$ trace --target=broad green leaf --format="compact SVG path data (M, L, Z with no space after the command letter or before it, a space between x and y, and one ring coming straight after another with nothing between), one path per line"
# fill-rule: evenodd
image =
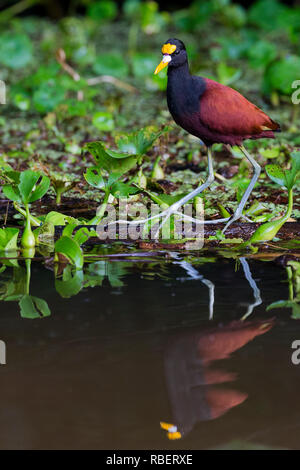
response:
M117 6L115 2L111 0L100 0L102 1L97 1L90 4L89 4L87 12L90 17L98 22L101 21L109 20L113 20L116 16L118 12L118 10Z
M103 75L110 75L116 77L120 79L127 77L129 72L128 65L124 59L123 55L119 52L110 52L106 53L103 53L97 56L93 64L93 69L96 74Z
M106 153L110 156L115 159L121 159L128 158L130 156L136 155L133 151L132 155L130 152L122 152L114 150L113 150L106 148Z
M19 300L26 292L26 282L27 280L26 275L26 271L23 267L15 266L13 269L13 279L1 286L1 291L0 300L11 301Z
M142 156L151 148L154 143L160 136L168 131L168 127L166 127L162 130L157 132L153 132L150 128L145 128L131 134L119 137L116 141L118 149L129 154L134 154ZM121 157L115 157L118 158L123 158Z
M253 24L257 25L264 29L269 30L273 30L282 26L282 19L285 15L288 9L285 5L281 4L278 0L259 0L253 3L249 11L249 21Z
M3 187L2 185L2 190L5 196L9 199L20 203L22 202L22 198L20 192L18 188L13 186L14 185L4 185Z
M50 180L47 176L43 175L41 180L40 180L38 184L32 193L31 193L29 202L31 203L41 198L45 195L49 188L50 184Z
M295 170L296 172L300 172L300 151L296 151L291 154L292 162L292 166Z
M18 186L20 193L21 194L23 203L27 204L29 202L32 191L40 177L40 174L36 172L29 170L25 170L27 171L22 172L20 176L20 182Z
M45 219L44 223L48 223L47 222L51 223L55 226L56 225L65 225L66 221L66 219L69 217L65 215L55 211L52 211L48 213Z
M34 91L33 96L33 103L37 111L44 113L51 111L57 106L65 100L66 89L57 83L55 80L51 79L46 82L42 82L38 88Z
M15 106L19 109L23 111L28 111L30 108L30 100L29 95L23 92L13 93L12 99Z
M229 85L233 83L240 78L241 74L241 70L234 67L229 66L223 62L220 62L217 67L217 72L218 78L221 83L225 85Z
M63 280L55 279L55 288L61 297L65 298L69 298L79 293L83 286L84 275L82 270L78 270L73 272L71 266L67 266L64 270L63 275Z
M32 44L30 39L26 35L10 32L6 32L0 35L0 63L4 65L13 69L18 69L23 67L27 65L32 59Z
M19 184L20 180L20 178L21 172L13 170L9 171L5 171L5 179L7 179L9 183L10 182L14 182L15 184Z
M300 152L294 152L292 155L292 165L290 170L286 170L285 173L286 186L288 189L292 189L295 184L299 181L300 175Z
M111 187L111 194L118 198L121 197L127 197L130 195L136 194L136 193L140 192L139 188L133 187L129 184L121 182L115 182Z
M16 250L17 248L17 242L19 231L19 229L15 228L0 228L0 250L6 250L4 251L12 250Z
M292 307L292 318L295 319L299 320L300 318L300 304L299 304L295 302L294 303Z
M98 129L102 131L112 131L114 128L114 122L112 113L101 111L99 112L94 113L92 120L93 125Z
M158 63L157 53L153 53L151 54L142 52L140 53L135 53L132 58L132 60L133 72L136 77L142 78L147 77L151 77Z
M22 199L23 204L27 204L33 202L36 200L41 198L47 191L50 185L50 179L46 176L41 176L40 172L36 172L29 170L25 170L27 171L22 172L20 176L20 182L18 186Z
M68 223L64 229L62 234L63 236L72 238L73 232L77 225L78 224L74 223L70 222L71 223Z
M181 193L176 195L162 194L159 195L159 199L164 203L169 205L170 206L178 201L187 195L187 193Z
M85 180L92 186L99 189L104 189L105 187L105 183L103 178L101 169L100 168L95 166L96 167L88 168L85 174L84 175Z
M277 308L292 308L294 303L293 301L287 300L280 300L272 303L266 307L266 311L268 311Z
M90 233L87 227L83 227L79 229L78 229L75 234L73 238L73 239L79 246L84 243L89 239L90 235Z
M77 269L82 268L83 264L83 256L82 251L78 243L71 238L66 236L63 236L55 242L55 252L60 253L66 257L70 262L70 263L75 265Z
M263 40L259 40L248 49L247 53L251 66L256 68L265 66L276 58L277 52L277 48L272 43Z
M108 176L107 186L110 187L122 176L120 173L110 173L109 178Z
M271 159L279 157L280 153L280 147L275 147L271 148L263 149L260 150L260 154L265 158L267 159Z
M125 173L135 166L137 161L137 156L129 156L126 158L118 159L114 158L110 155L108 153L105 148L100 141L95 141L97 142L92 142L85 145L85 149L91 153L95 159L96 162L99 167L109 172L117 172L121 174Z
M278 165L270 164L271 165L266 165L265 170L270 179L281 186L285 186L286 184L285 176L284 172Z
M50 310L46 301L37 297L32 296L25 294L19 302L21 317L31 319L47 317L51 314Z
M271 93L274 89L285 95L291 95L292 91L292 84L300 75L300 57L293 55L289 55L284 58L271 63L267 68L265 72L263 83L263 89L265 93Z

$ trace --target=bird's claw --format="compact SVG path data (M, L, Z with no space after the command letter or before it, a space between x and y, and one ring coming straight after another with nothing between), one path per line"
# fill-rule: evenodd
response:
M223 235L228 228L229 228L232 223L238 220L242 217L242 214L236 214L236 213L230 218L229 219L222 231Z

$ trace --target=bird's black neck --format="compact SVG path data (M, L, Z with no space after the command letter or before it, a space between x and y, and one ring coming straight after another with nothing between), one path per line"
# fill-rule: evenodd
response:
M190 74L188 61L185 62L185 63L179 66L175 67L169 66L168 71L168 84L171 83L177 82L175 83L181 82L185 82L191 78L191 74Z
M199 107L199 99L201 91L197 82L194 77L190 74L188 62L185 63L177 67L168 67L167 101L169 109L176 122L178 117L184 114L191 114L198 111Z

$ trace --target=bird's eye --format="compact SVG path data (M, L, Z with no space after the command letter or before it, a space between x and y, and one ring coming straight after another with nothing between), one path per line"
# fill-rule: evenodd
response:
M180 52L181 51L177 50L173 53L176 55L180 53Z

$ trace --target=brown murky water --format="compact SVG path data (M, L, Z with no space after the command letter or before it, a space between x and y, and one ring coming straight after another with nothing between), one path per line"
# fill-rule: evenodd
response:
M31 294L47 300L52 315L45 318L32 320L21 317L17 301L1 302L0 338L7 343L7 365L0 365L0 448L5 449L70 449L191 449L259 447L300 448L300 410L299 406L300 366L291 364L292 342L300 337L300 323L292 319L290 309L266 311L266 306L275 301L288 298L288 287L284 270L269 263L249 261L237 270L234 260L227 260L196 266L172 263L160 269L155 266L151 273L134 263L123 264L118 276L103 279L102 286L89 287L69 298L62 298L54 289L53 273L36 263L32 265ZM169 432L161 428L160 421L175 425ZM253 275L250 280L245 277L247 265ZM10 267L0 277L9 276Z

